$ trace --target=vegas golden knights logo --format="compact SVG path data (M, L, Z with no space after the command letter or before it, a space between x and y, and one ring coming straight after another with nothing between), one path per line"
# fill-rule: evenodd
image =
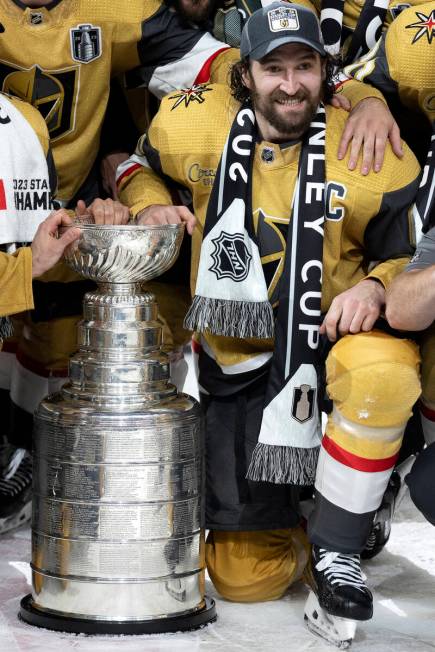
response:
M316 389L307 384L303 384L299 387L296 387L293 392L292 413L293 418L300 423L303 423L309 420L313 417L314 409L314 405L316 394Z
M275 32L283 30L299 30L299 22L297 10L289 7L281 7L267 12L270 31Z
M77 98L78 86L77 65L68 69L47 71L35 65L27 69L20 68L0 60L0 86L1 90L24 101L33 105L44 117L52 142L74 129L74 110Z

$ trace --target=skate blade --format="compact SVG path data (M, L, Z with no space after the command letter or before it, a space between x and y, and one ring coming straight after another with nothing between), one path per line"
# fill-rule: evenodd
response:
M33 502L29 501L16 513L4 518L0 518L0 535L20 527L31 519L32 509L32 503Z
M304 608L304 620L308 629L314 634L322 638L331 644L341 649L345 649L349 648L355 635L357 624L354 620L342 618L328 614L319 604L317 597L311 590Z

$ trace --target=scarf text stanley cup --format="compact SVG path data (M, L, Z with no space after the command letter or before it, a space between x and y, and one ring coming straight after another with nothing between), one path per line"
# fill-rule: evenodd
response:
M275 346L269 376L260 434L248 471L248 479L278 483L313 484L320 441L320 424L317 397L317 378L322 272L325 166L325 108L320 105L303 141L287 239L284 271L280 281L279 302L275 328L272 307L269 302L252 215L252 166L257 131L254 113L249 104L245 104L236 115L219 166L207 213L194 300L186 318L186 327L199 332L207 331L221 336L264 338L275 337Z

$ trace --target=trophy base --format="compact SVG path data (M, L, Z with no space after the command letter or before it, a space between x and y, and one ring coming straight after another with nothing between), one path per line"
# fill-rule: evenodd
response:
M170 633L190 631L201 628L217 619L215 603L213 599L205 597L205 606L201 609L192 613L164 618L157 618L148 620L126 621L106 621L69 617L41 611L33 606L33 599L30 594L21 599L19 618L30 625L51 630L69 633L93 635L133 635Z

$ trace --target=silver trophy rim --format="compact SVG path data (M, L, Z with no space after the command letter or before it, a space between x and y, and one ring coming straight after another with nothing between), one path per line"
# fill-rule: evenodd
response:
M99 229L109 231L155 231L164 229L169 231L173 230L175 231L184 229L184 223L168 224L154 224L144 225L134 224L116 225L75 222L69 225L62 225L62 229L77 228L84 230L92 230Z

